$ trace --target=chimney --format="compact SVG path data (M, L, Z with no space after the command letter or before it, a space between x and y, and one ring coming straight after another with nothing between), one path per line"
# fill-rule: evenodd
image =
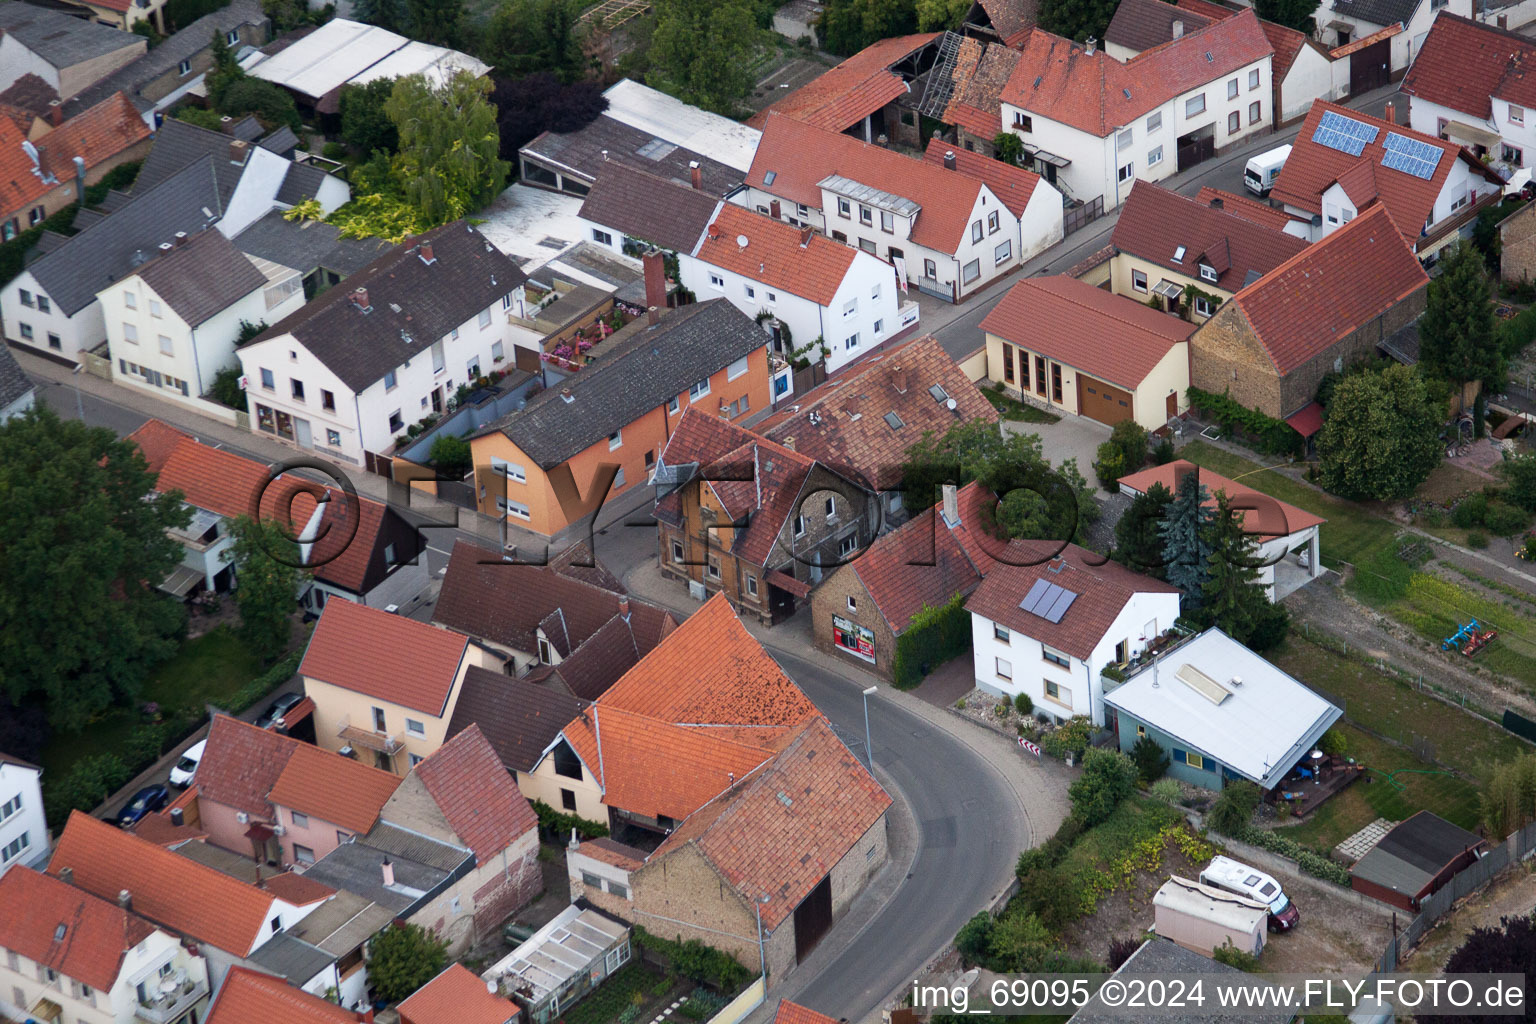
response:
M890 379L892 384L899 393L906 394L908 383L908 374L904 367L898 365L891 368Z
M132 911L132 900L130 891L127 889L122 889L119 893L117 899L118 904L124 911Z
M858 395L849 395L843 404L843 411L852 419L859 417L859 409L860 403Z
M242 140L232 138L229 149L231 162L237 165L244 165L248 153L249 144Z
M1182 37L1184 33L1184 23L1180 20L1174 20L1172 24L1172 38L1176 39Z
M46 117L48 121L52 126L57 127L63 123L62 100L55 99L49 101L49 106Z
M232 134L232 130L234 125L234 117L227 115L220 117L220 130L226 134Z
M800 239L800 248L807 248L813 236L813 229L807 227L801 228Z
M421 259L425 264L430 265L435 262L432 244L429 242L422 242L418 248L419 255Z
M698 161L690 161L690 177L692 188L696 190L702 190L702 173L700 165Z
M652 305L647 308L647 319L648 325L653 327L658 325L660 319L658 306Z
M1089 56L1093 56L1096 52L1098 40L1093 36L1089 36L1085 42L1085 53Z
M642 259L646 305L652 309L667 306L667 291L664 256L660 250L653 248L645 253ZM654 316L651 322L655 322Z
M171 809L169 815L172 825L179 827L184 824L184 809L177 807Z
M1211 209L1220 210L1224 209L1224 199L1220 196L1211 198L1209 205Z
M620 596L618 603L618 607L619 615L627 620L630 614L630 604L627 596Z
M382 879L384 887L392 887L395 883L395 879L392 863L386 855L381 864Z
M1497 25L1502 30L1508 30L1507 15L1502 14L1497 16Z
M73 869L69 866L63 866L59 872L59 878L65 885L73 885L74 880Z
M958 510L958 489L955 484L945 483L942 487L942 515L946 525L952 529L958 526L960 521Z
M369 1004L366 1010L357 1012L357 1018L360 1024L373 1024L375 1017L375 1012L372 1004Z
M179 247L185 245L188 240L188 234L184 231L178 231L174 237L174 246Z
M83 157L77 156L73 158L75 171L76 195L77 201L84 203L86 184L86 165Z
M946 150L943 160L944 169L952 171L956 169L956 158L953 150Z
M162 243L157 247L160 254L164 254L170 252L174 247L172 243L166 242L167 243Z
M770 216L776 220L781 219L781 202L777 199L772 199L770 205Z
M1383 119L1389 123L1394 125L1397 123L1395 119L1395 104L1389 101L1385 105Z
M351 298L358 309L365 309L369 308L369 301L367 289L363 287L355 288Z

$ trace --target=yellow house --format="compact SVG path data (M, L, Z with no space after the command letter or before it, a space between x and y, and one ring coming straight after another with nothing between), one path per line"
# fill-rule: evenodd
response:
M980 324L986 336L988 378L1035 402L1065 414L1080 415L1111 425L1130 418L1151 432L1186 410L1190 370L1187 340L1195 325L1070 277L1028 278L1017 283Z
M299 669L306 693L315 703L316 744L325 749L347 753L402 776L442 746L466 672L472 667L499 668L499 660L462 634L347 601L331 601L326 604Z

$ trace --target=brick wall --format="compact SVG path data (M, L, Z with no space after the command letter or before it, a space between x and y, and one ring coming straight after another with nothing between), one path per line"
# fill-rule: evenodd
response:
M1521 282L1536 279L1536 203L1527 205L1505 220L1500 226L1500 235L1502 240L1501 279L1507 282Z
M1347 366L1374 355L1378 344L1421 314L1426 307L1427 288L1422 288L1286 375L1281 382L1281 412L1264 411L1277 416L1289 415L1313 400L1323 376L1335 369L1337 365Z
M664 857L652 861L631 874L633 902L628 905L628 918L656 935L672 940L695 939L735 956L743 965L755 970L758 959L755 912L692 846L684 846ZM788 934L790 962L783 969L793 964L793 925L787 920L777 931ZM603 893L603 903L586 893L595 904L606 909L612 897ZM621 906L614 911L623 914Z
M833 657L873 672L888 680L892 679L892 667L895 651L895 637L851 564L837 569L812 593L811 602L813 637L815 646ZM875 665L871 664L837 647L833 641L833 616L838 616L870 629L875 635ZM851 596L856 603L856 611L849 611L847 601Z
M542 872L538 858L539 848L537 828L519 838L500 858L481 866L469 876L477 886L472 893L477 940L489 935L513 914L537 897L543 890Z
M882 814L878 821L862 836L834 866L830 874L832 905L834 920L842 915L848 905L863 889L872 875L884 864L888 856L887 826L886 815Z

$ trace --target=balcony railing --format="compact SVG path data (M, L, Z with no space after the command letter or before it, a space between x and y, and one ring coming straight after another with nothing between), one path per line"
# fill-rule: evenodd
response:
M404 747L404 734L392 734L350 724L349 720L344 719L336 735L349 745L383 753L392 756Z
M207 982L188 980L171 986L170 991L162 992L152 1000L140 1000L135 1015L151 1024L170 1024L184 1014L209 993Z

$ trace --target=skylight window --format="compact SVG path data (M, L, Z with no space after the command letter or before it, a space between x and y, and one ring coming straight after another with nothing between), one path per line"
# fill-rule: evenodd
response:
M1176 248L1173 258L1175 262L1181 262L1183 259L1187 248L1181 245Z
M950 396L941 385L935 384L929 390L930 395L934 398L935 401L942 404L948 400Z
M894 430L898 430L905 426L903 422L895 412L887 412L884 417L885 422Z
M771 170L764 175L764 186L772 185L776 178L778 172Z

